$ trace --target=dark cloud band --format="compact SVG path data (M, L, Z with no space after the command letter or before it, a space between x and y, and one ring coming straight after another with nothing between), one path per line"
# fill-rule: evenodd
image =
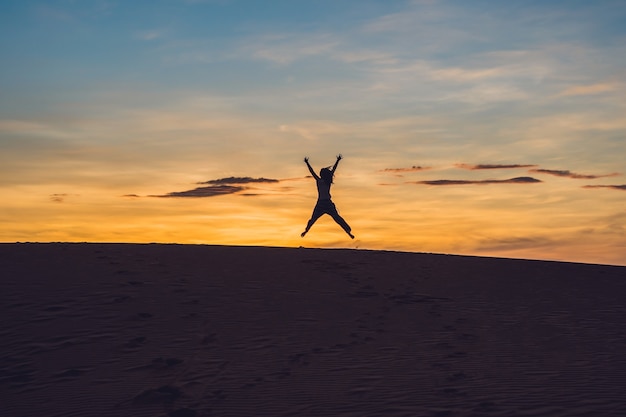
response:
M598 188L606 188L619 190L626 191L626 184L622 185L587 185L582 187L585 188L589 188L587 189Z
M182 198L189 197L193 198L210 197L222 195L232 194L236 193L245 189L245 187L238 186L218 185L213 186L200 187L190 190L178 192L171 192L164 195L157 195L152 197L171 198L176 198L180 197Z
M260 177L262 178L242 177L227 177L229 178L224 178L197 183L200 184L237 184L260 183L276 183L280 181L276 179L271 179Z
M176 192L172 192L162 195L155 195L151 197L170 198L196 198L211 197L239 193L239 192L250 189L243 184L257 183L277 183L280 181L276 179L244 177L227 177L229 178L224 178L197 183L200 184L211 184L203 187L198 187L191 190ZM242 195L251 196L257 195L253 193L240 194Z
M412 167L398 168L388 168L378 171L381 172L396 173L413 172L417 172L427 170L431 167L413 166Z
M546 174L562 177L577 179L595 179L599 178L610 177L620 175L615 173L600 175L590 175L574 173L568 170L561 170L539 169L534 169L530 171L532 172Z
M476 165L466 164L461 163L454 165L459 168L471 170L483 170L504 169L529 168L535 167L538 165L528 164L480 164Z
M421 181L413 182L416 184L431 185L435 186L458 185L476 185L499 184L524 184L539 183L543 181L530 177L517 177L515 178L500 180L437 180Z

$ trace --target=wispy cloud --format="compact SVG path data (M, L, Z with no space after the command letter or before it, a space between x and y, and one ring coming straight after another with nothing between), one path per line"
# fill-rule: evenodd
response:
M191 190L176 192L172 192L162 195L154 195L150 197L173 198L180 198L178 197L186 198L190 197L192 198L211 197L230 194L233 194L246 189L245 187L239 186L217 185L213 185L215 186L199 187Z
M317 140L324 137L336 135L346 131L347 126L334 122L320 120L316 121L303 121L296 124L284 125L279 125L279 131L290 134L294 134L308 140Z
M280 181L276 179L271 179L260 177L262 178L242 177L229 177L227 178L223 178L215 180L211 180L204 182L200 182L197 184L221 184L219 185L228 184L237 184L260 183L277 183Z
M524 249L548 246L555 243L551 239L541 236L530 236L528 237L515 237L499 238L485 239L480 242L477 248L480 251L506 251Z
M601 175L596 175L582 174L574 173L568 170L561 170L539 169L533 169L529 171L531 172L540 173L552 175L562 177L566 177L576 179L594 179L608 177L618 176L618 173L605 174Z
M418 184L438 186L455 185L477 185L500 184L526 184L539 183L543 181L530 177L517 177L515 178L500 180L448 180L444 179L440 180L431 180L412 182L413 183Z
M461 163L459 164L455 164L456 167L464 169L473 170L481 170L502 169L507 169L526 168L538 166L531 164L482 164L474 165Z
M229 177L197 183L199 184L212 184L204 187L198 187L191 190L172 192L162 195L153 195L150 197L173 198L194 198L211 197L238 193L250 189L243 184L258 183L279 183L278 179L243 177ZM258 194L252 193L245 193L244 196L253 196Z
M597 84L581 85L577 85L571 86L562 91L559 95L562 96L582 96L595 95L614 91L619 88L619 85L615 83L595 83Z
M35 10L36 15L41 19L47 21L55 21L65 23L75 20L72 14L65 10L62 10L58 8L45 5L42 4L36 7Z
M606 188L619 190L626 191L626 184L622 185L586 185L581 188L589 188L587 189L596 188Z
M80 194L59 193L55 193L49 195L51 201L55 203L65 203L68 199L72 199L76 197L80 197Z
M163 32L159 30L145 30L147 31L142 31L138 32L135 34L135 38L140 40L147 41L152 41L163 37Z
M270 61L275 64L284 65L290 64L297 60L317 56L334 56L338 43L337 39L327 34L311 34L304 36L293 34L272 34L253 39L249 39L247 45L241 49L253 58Z
M56 194L51 194L50 197L51 201L55 202L56 203L63 203L68 195L69 194L61 193L54 193Z
M415 165L411 167L397 168L386 168L379 171L379 172L392 173L418 172L431 169L431 167L428 167L416 166Z

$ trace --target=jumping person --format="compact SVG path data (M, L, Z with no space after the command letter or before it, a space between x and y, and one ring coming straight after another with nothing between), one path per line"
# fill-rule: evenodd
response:
M318 199L316 205L304 231L301 235L303 238L316 221L324 214L330 215L343 229L353 240L355 238L351 233L351 228L343 218L338 213L334 203L331 201L330 188L333 182L333 176L339 162L343 157L339 154L335 163L332 168L328 167L321 169L319 177L315 172L309 163L309 158L305 156L304 160L311 174L316 181L318 193Z

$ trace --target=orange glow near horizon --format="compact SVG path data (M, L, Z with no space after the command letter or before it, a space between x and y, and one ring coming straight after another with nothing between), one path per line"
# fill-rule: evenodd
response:
M339 172L332 191L338 209L352 227L357 239L351 240L329 216L321 217L304 239L300 236L316 200L315 183L309 178L285 180L275 184L251 185L246 193L200 198L127 196L77 189L74 194L56 195L44 186L32 186L13 189L4 206L5 215L0 241L165 243L373 249L571 261L589 263L626 264L621 256L619 235L594 224L598 216L593 193L609 195L610 191L590 190L584 199L571 197L565 192L560 197L541 184L517 184L429 186L406 183L407 177L398 178L395 185L375 185L376 180L394 181L389 175L372 172L368 180ZM580 215L580 208L596 211L586 217Z

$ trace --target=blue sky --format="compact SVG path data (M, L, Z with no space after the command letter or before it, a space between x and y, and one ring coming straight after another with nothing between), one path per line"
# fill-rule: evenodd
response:
M255 1L219 0L117 1L59 0L55 1L4 1L0 15L0 105L1 187L11 199L0 212L0 224L6 225L1 240L101 240L300 245L299 231L308 216L314 192L306 181L284 182L307 175L301 160L308 154L316 167L331 164L339 151L345 156L336 188L357 225L360 247L621 263L626 244L624 203L626 126L626 1ZM194 189L196 183L231 177L273 178L281 181L243 196L228 195L173 202L149 197ZM267 230L252 221L242 230L231 227L230 209L243 217L289 225L268 239ZM305 243L320 246L351 246L323 224ZM155 213L140 230L128 234L120 224L138 223L138 211ZM115 218L109 229L89 231L87 225ZM52 205L55 217L49 224L35 216ZM541 182L498 182L528 176ZM203 230L203 220L217 222ZM483 164L491 169L468 169Z

